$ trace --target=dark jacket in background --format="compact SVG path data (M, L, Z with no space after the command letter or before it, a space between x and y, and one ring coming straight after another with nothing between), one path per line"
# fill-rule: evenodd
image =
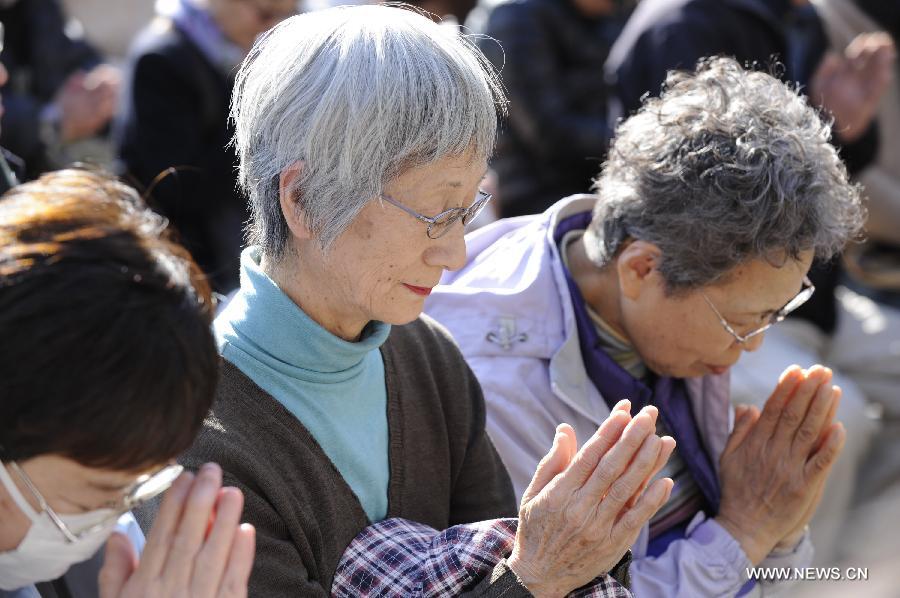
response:
M147 202L168 217L199 264L212 278L213 286L222 293L237 287L243 222L247 219L246 203L236 188L236 156L228 146L232 131L228 123L228 110L233 80L215 69L195 45L170 21L158 18L138 37L130 53L125 76L124 97L113 133L125 173L150 191ZM154 180L169 167L178 171L163 177L154 185Z
M563 196L588 191L605 154L612 131L607 120L606 88L601 71L609 49L621 25L621 20L614 18L590 19L581 15L569 0L513 0L496 6L490 16L485 33L499 42L488 39L480 41L481 48L500 73L510 99L508 121L502 124L492 165L498 175L501 216L506 217L541 212Z
M813 7L794 12L791 0L642 0L633 14L610 52L606 65L607 78L614 87L623 115L627 116L640 107L643 94L658 96L669 69L693 70L699 58L720 55L731 56L743 64L755 65L782 78L806 86L827 48L827 41ZM811 299L792 316L808 320L828 334L836 327L837 314L834 292L841 274L839 262L823 263L816 260L809 275L817 290ZM874 124L860 140L839 148L851 173L861 170L874 159L877 149L877 130ZM773 71L773 59L783 63L783 67Z
M79 70L89 70L101 62L100 56L82 37L74 37L66 28L67 21L57 0L20 0L9 7L0 9L0 21L4 26L4 46L0 60L9 72L9 80L0 90L3 97L4 114L0 120L0 144L22 158L27 165L26 178L33 178L50 167L41 134L41 110L54 99L56 94L71 74Z

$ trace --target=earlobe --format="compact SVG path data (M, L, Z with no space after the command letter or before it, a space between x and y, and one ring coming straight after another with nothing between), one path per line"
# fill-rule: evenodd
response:
M279 175L279 200L282 213L293 236L299 239L310 239L312 236L305 220L304 215L298 204L297 199L299 192L295 187L296 180L302 172L305 163L299 159L285 167Z
M625 297L636 300L653 277L661 252L655 244L639 240L635 240L627 245L618 256L616 262L620 288Z

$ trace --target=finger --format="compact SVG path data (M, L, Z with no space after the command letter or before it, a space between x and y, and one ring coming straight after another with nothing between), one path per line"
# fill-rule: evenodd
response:
M562 433L560 440L560 448L562 452L565 465L562 469L563 470L569 466L577 453L578 447L576 433L572 426L564 422L557 427L557 433Z
M148 535L146 544L142 553L138 574L145 576L150 579L157 577L163 567L171 545L186 500L196 478L193 473L185 471L176 480L166 493L155 521Z
M622 474L614 481L598 506L598 513L605 514L614 520L651 474L658 459L661 447L661 439L654 434L647 436L638 452Z
M99 598L117 598L121 593L125 585L137 567L137 556L135 550L130 541L124 534L115 531L107 541L103 565L98 575L99 593Z
M222 474L221 468L213 463L207 463L199 471L194 485L186 501L183 512L173 539L170 551L161 575L166 587L179 589L188 587L194 561L205 537L218 493L221 486Z
M640 413L628 424L618 441L601 456L583 487L586 495L600 501L623 473L642 448L646 439L652 435L657 442L656 449L653 453L650 466L655 463L658 452L658 437L654 435L656 419L658 412L655 407L650 406L642 409ZM637 480L628 493L621 497L623 503L632 495L641 481Z
M830 472L831 468L842 450L846 439L846 432L842 423L838 422L829 427L828 434L825 441L822 446L806 463L804 470L804 474L807 480L813 483L827 477Z
M668 461L672 454L676 446L675 440L669 436L664 436L660 438L661 445L657 461L650 473L626 505L626 509L634 506L642 494L653 479L662 469Z
M763 442L767 442L774 432L785 404L795 391L797 387L804 379L803 373L799 366L793 364L783 372L773 392L767 400L754 430L754 437Z
M527 504L543 490L554 478L565 470L571 460L571 450L569 445L574 437L574 431L566 424L561 424L557 428L551 449L540 461L532 479L522 498L522 504ZM564 427L571 431L571 439Z
M755 407L751 407L747 405L738 405L735 409L735 418L734 427L729 437L722 455L724 456L729 454L738 448L743 442L755 423L758 416L758 411Z
M826 419L819 436L815 445L815 450L819 450L827 438L827 434L829 427L835 420L836 415L839 408L842 396L842 389L838 386L832 386L832 399L831 406Z
M811 403L819 388L824 384L830 384L831 376L831 371L819 365L815 365L808 370L806 378L797 388L796 392L787 400L772 437L773 445L781 449L791 446L794 438L805 418Z
M247 588L253 564L255 551L255 529L252 525L244 523L239 528L234 540L229 558L218 594L219 598L245 598L249 592Z
M834 397L833 386L829 383L823 383L816 391L814 396L809 405L808 410L794 436L792 450L797 457L801 457L805 460L813 450L816 444L830 423L828 418L830 413L833 413Z
M194 573L191 581L192 591L191 596L214 596L222 578L223 573L231 551L233 541L239 525L244 502L242 492L236 488L228 487L220 490L217 500L214 522L205 542L197 556L194 568Z
M665 503L669 499L674 483L670 478L663 478L653 483L632 508L625 510L613 525L610 536L615 543L623 543L626 549L631 546L642 528Z
M627 399L623 399L618 402L614 407L611 412L622 411L630 415L631 411L631 402Z
M596 432L584 445L573 458L569 467L554 483L559 485L568 492L573 492L582 487L595 469L603 456L617 443L626 429L633 421L627 413L621 410L613 411Z

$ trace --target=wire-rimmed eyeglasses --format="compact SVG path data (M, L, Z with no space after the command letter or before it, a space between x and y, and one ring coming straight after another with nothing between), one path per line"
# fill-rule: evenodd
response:
M771 314L766 324L743 335L737 333L722 315L705 293L701 292L702 296L718 318L725 330L733 336L736 341L742 344L754 337L766 331L773 325L782 321L792 312L808 301L815 291L815 287L806 275L803 279L803 287L798 294L780 309Z
M107 518L86 528L78 530L71 530L58 514L51 508L32 480L16 462L11 461L7 464L20 478L39 505L41 511L46 513L68 542L73 543L99 529L104 527L125 513L137 507L168 489L184 469L181 465L173 464L167 465L153 473L138 477L133 484L126 489L121 500L112 505L108 505L103 508L109 508L113 511Z
M444 211L433 217L425 216L405 206L396 200L385 194L380 195L382 199L395 206L428 225L427 236L432 239L437 239L446 234L457 220L461 220L463 226L469 224L481 211L492 197L490 193L479 190L472 205L467 208L452 208Z

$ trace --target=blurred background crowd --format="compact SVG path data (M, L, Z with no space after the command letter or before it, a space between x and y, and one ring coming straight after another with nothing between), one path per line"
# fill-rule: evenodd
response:
M790 363L829 365L844 391L840 417L848 427L848 443L813 526L818 565L876 567L900 546L890 523L900 520L900 107L895 40L900 31L900 0L426 0L413 3L447 25L478 34L480 48L499 71L510 98L509 115L503 124L487 182L496 199L480 221L542 212L563 196L590 191L619 118L634 112L646 95L657 96L668 69L692 69L702 57L727 54L799 86L834 124L833 139L851 175L863 186L869 214L866 239L847 248L840 260L815 264L810 276L817 289L813 300L769 333L762 349L746 355L732 373L734 402L762 404L776 376ZM150 205L170 221L220 294L236 289L247 203L237 190L228 110L234 74L258 35L293 14L348 2L315 0L0 0L0 22L6 31L1 59L8 76L0 88L3 106L0 142L17 177L23 181L76 161L94 162L115 171L144 193ZM822 592L815 584L805 584L797 591ZM836 584L827 584L824 591L841 592Z

